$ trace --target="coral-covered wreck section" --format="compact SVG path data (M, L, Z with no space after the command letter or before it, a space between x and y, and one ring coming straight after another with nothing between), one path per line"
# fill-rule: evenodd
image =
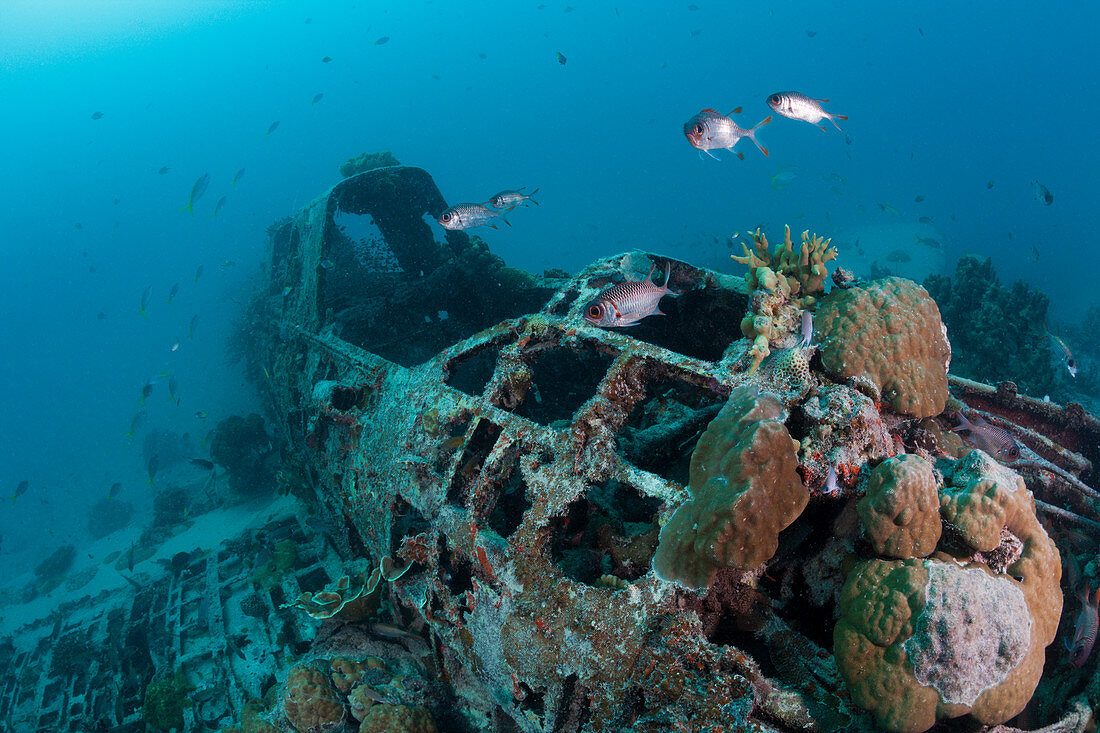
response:
M896 278L864 282L827 269L838 253L809 232L772 250L761 232L746 255L747 279L636 251L599 260L575 275L518 276L460 232L437 241L420 223L444 204L424 172L397 166L354 175L273 232L268 286L255 302L257 368L331 519L347 529L343 549L363 564L341 587L294 601L329 628L368 628L415 638L423 677L448 686L463 713L439 729L512 731L861 730L923 731L950 717L970 716L976 723L1082 730L1095 694L1094 662L1074 668L1058 637L1073 638L1077 587L1062 587L1062 561L1098 538L1091 462L1052 427L1067 410L1047 402L1043 413L1019 394L949 378L950 350L936 305L920 285ZM301 730L325 730L395 714L366 689L340 690L350 668L317 650L283 679L283 696L265 715ZM666 313L627 330L602 330L582 319L584 305L610 285L643 278L654 267L671 269ZM403 185L420 187L405 228L377 213L377 242L365 245L335 223L344 211L363 212ZM1019 443L1019 458L1007 466L953 431L956 412L984 419ZM434 730L442 713L423 697L406 704L409 730ZM388 281L409 291L391 293L359 259L384 255L401 265ZM351 620L327 612L371 597L383 585L386 599ZM1073 436L1079 445L1100 440L1097 421L1083 415ZM1096 563L1076 574L1073 583L1095 582ZM447 301L447 320L423 306Z

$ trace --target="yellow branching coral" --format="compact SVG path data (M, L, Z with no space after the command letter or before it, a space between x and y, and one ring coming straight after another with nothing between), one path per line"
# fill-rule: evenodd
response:
M751 268L745 279L753 291L749 309L741 323L742 334L753 342L747 354L751 366L750 375L754 373L773 348L793 346L793 335L799 331L802 311L814 305L817 296L824 292L824 281L828 274L826 263L837 257L837 249L830 247L831 240L809 234L809 230L802 232L800 249L796 253L788 225L784 235L784 242L772 251L766 237L759 229L752 233L753 249L743 242L744 256L732 255L734 260Z
M751 288L764 287L771 289L768 282L775 273L786 277L792 295L815 295L824 292L824 281L828 274L826 263L835 259L838 253L835 247L830 247L831 240L804 231L801 236L801 248L795 253L789 226L785 226L784 244L776 246L774 254L770 250L767 238L759 229L751 234L753 238L753 250L743 243L744 256L732 255L732 259L751 268L746 278Z

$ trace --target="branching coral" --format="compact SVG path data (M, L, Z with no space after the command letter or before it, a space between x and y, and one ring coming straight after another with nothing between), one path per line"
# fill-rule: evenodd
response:
M790 235L790 227L786 226L784 244L776 246L774 253L770 251L767 237L758 230L752 234L754 246L753 250L743 243L744 256L732 255L734 260L751 268L745 279L753 291L749 311L741 321L741 332L753 342L748 352L752 365L750 373L754 372L773 347L793 346L793 337L800 324L802 311L813 306L817 296L824 291L824 281L828 274L826 263L836 258L837 250L829 246L830 241L803 231L800 252L795 253Z
M767 238L759 229L753 233L753 251L743 244L744 256L731 255L734 260L751 268L745 278L752 289L763 287L773 291L777 285L777 275L784 277L790 293L794 296L813 296L824 292L824 281L828 274L826 264L837 257L837 248L829 246L832 239L825 239L804 231L801 236L801 246L798 253L794 252L789 226L785 226L784 244L776 246L774 253L770 252Z
M783 423L788 414L777 398L751 387L741 387L732 393L729 400L701 437L691 458L689 489L693 497L678 508L661 532L653 566L660 576L698 589L709 585L719 567L751 569L768 560L776 551L779 532L797 518L808 502L808 493L796 472L797 460L795 444Z

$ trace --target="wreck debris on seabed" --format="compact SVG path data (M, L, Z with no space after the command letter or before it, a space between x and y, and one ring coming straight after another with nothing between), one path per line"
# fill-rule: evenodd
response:
M315 514L287 535L299 546L321 544L286 577L249 574L270 628L251 636L251 678L235 671L224 730L611 731L926 730L939 722L953 729L1084 731L1100 687L1094 658L1074 667L1065 646L1073 639L1079 591L1100 576L1094 463L1100 458L1100 423L1076 405L1060 406L1019 395L1009 382L993 387L948 377L951 349L935 304L922 288L898 277L866 282L830 265L838 254L824 238L786 233L775 247L758 231L743 256L744 278L637 251L600 259L572 277L554 270L537 277L508 267L474 236L431 228L446 202L423 170L393 165L353 175L295 215L272 226L264 282L241 325L239 340L290 446L300 481L316 492ZM669 266L672 297L660 304L667 314L624 330L602 330L584 322L583 309L603 289ZM999 462L952 431L957 411L1008 431L1019 454ZM6 699L43 701L59 689L38 678L0 688ZM173 689L172 670L185 665L169 651L161 665L165 691L206 683L190 673Z
M941 720L967 715L983 724L1082 731L1091 716L1095 662L1073 668L1062 643L1073 636L1077 588L1060 586L1064 554L1082 568L1073 583L1096 581L1097 493L1090 484L1100 425L1076 405L1064 407L949 377L950 347L935 304L920 286L896 277L865 283L838 269L826 295L827 265L838 255L826 240L804 234L774 247L757 231L744 279L639 251L601 259L574 276L517 277L461 231L436 242L425 220L445 207L423 170L392 168L352 177L273 231L268 292L253 305L263 330L253 352L269 374L271 401L310 462L325 512L347 524L357 552L373 561L392 556L412 565L393 586L392 624L411 629L431 647L422 664L455 691L469 729L506 731L653 730L925 730ZM669 313L621 332L596 328L582 320L583 309L602 289L671 265ZM998 462L952 432L954 411L975 412L1013 435L1021 454L1009 465ZM374 202L395 188L411 211L399 233ZM356 238L332 227L336 216L368 223ZM814 314L810 344L802 338L803 311ZM368 261L391 263L387 272L365 267ZM824 490L831 467L837 487Z

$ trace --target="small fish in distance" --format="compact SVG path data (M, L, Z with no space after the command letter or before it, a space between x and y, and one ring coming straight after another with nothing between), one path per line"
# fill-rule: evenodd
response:
M104 114L104 113L100 111L92 112L91 119L96 120L103 118Z
M231 183L234 187L240 179L241 180L245 174L245 168L241 168L235 175Z
M29 488L29 480L21 480L17 486L15 491L9 498L13 503L20 496L21 496L27 492Z
M1032 182L1035 198L1046 206L1051 206L1054 200L1054 196L1047 187L1036 180Z
M265 136L267 136L274 132L280 125L280 121L276 121L272 122L268 129L265 133Z
M138 314L146 318L146 310L151 300L152 287L151 285L146 287L141 296L141 306Z
M749 138L765 156L769 155L768 150L756 139L755 134L758 129L772 120L770 115L750 129L741 128L729 117L709 108L701 111L684 124L683 132L689 143L695 148L717 159L710 151L717 149L726 149L743 159L743 155L734 150L734 146L741 138ZM742 108L738 107L731 114L740 112Z
M322 63L329 63L333 60L332 57L328 56L324 56L321 60Z
M178 294L180 288L179 283L175 283L171 288L167 299L167 303L171 303L176 295Z
M323 93L317 93L313 98L310 105L315 105L323 99L324 95Z
M156 172L160 175L165 175L169 173L170 171L170 167L168 166L163 166Z
M384 45L390 40L390 36L382 36L375 41L372 45L379 46Z
M585 306L583 315L584 320L596 326L607 328L629 327L636 324L645 317L652 315L666 315L659 310L659 302L664 295L678 296L678 293L672 293L668 287L671 265L671 261L667 261L665 278L662 286L656 286L652 279L655 263L651 268L646 280L625 282L609 287L593 299Z
M522 193L526 186L514 190L507 190L499 192L490 198L487 204L496 209L510 209L527 202L539 205L534 196L539 190L538 186L529 194Z
M504 218L504 211L497 211L483 204L469 203L465 204L459 204L448 209L437 219L440 225L449 230L463 230L479 226L488 226L494 229L498 228L495 223L495 219L499 219L510 226L509 222Z
M1063 352L1064 360L1067 370L1074 379L1076 377L1078 369L1077 364L1073 355L1067 344L1058 336L1053 334L1050 334L1053 339L1058 343Z
M216 216L226 203L227 197L223 195L217 202L211 216Z
M188 211L193 217L193 205L200 199L207 189L210 181L210 175L205 173L196 180L193 186L187 205L179 209L182 211Z
M787 118L809 122L816 125L822 119L829 119L841 131L836 119L848 120L847 116L825 112L820 104L829 101L828 99L819 99L811 98L801 93L788 91L775 93L766 98L767 104L777 113ZM823 126L817 125L824 130Z
M565 65L567 62L567 58L560 52L556 52L556 57L560 65Z

